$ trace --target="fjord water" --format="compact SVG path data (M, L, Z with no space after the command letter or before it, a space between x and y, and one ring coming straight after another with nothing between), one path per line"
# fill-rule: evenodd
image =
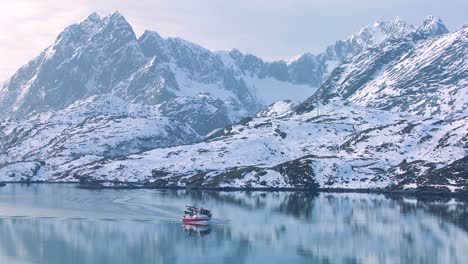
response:
M389 198L379 194L280 192L214 192L159 190L84 190L72 185L52 184L27 185L12 184L0 188L0 263L240 263L464 263L468 257L468 207L465 202L453 199L437 200L421 200L405 198ZM190 204L203 205L212 209L215 218L209 228L183 227L180 221L183 207Z

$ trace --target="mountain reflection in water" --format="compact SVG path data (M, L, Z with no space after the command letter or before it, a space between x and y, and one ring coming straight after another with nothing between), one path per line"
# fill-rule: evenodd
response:
M238 263L463 263L468 257L468 204L454 199L438 200L420 200L405 198L391 198L375 194L282 192L214 192L158 190L81 190L69 185L18 185L12 184L0 189L0 263ZM184 205L202 204L213 211L213 220L211 226L203 227L181 225L180 218Z

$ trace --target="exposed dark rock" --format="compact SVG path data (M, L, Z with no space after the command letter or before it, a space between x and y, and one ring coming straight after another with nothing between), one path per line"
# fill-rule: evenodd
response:
M277 171L284 176L286 182L292 186L294 186L297 188L312 189L320 187L315 178L315 173L307 158L301 158L303 159L298 159L280 164L272 168L273 170Z

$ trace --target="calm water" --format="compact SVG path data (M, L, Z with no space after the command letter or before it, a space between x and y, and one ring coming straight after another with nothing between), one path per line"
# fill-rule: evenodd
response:
M10 185L0 188L0 263L168 263L468 263L468 204L455 200L435 201L407 199L390 199L382 195L366 194L334 194L238 192L195 192L159 190L80 190L71 185ZM184 204L202 204L213 209L215 219L209 227L196 229L182 226L180 218Z

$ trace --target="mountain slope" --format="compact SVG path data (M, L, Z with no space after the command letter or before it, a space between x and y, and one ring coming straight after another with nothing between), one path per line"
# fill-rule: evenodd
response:
M293 110L282 117L259 117L225 129L214 134L206 141L194 144L153 150L139 154L131 155L123 159L106 159L88 164L81 164L75 167L70 166L66 172L52 173L30 178L31 180L74 181L79 179L130 182L152 186L240 187L315 188L387 188L397 186L408 189L418 186L406 183L407 170L401 169L402 164L415 163L411 171L421 177L435 169L439 169L467 155L468 143L466 118L455 118L444 121L416 116L367 109L339 99L321 102L319 116L315 110L296 115ZM43 165L44 170L50 170L49 165ZM465 187L451 187L459 191Z
M54 44L42 52L39 56L17 71L0 89L0 118L14 117L24 119L33 114L48 111L60 111L78 100L83 100L91 96L111 94L130 103L153 105L165 104L164 109L178 109L182 100L184 104L192 104L189 108L195 109L195 114L187 113L188 116L175 112L165 111L170 117L182 122L189 119L199 123L204 128L198 133L204 133L236 121L245 116L253 115L266 104L271 104L273 100L287 98L297 90L301 90L304 95L300 99L310 96L316 88L267 77L248 76L239 68L227 63L221 56L195 44L178 38L162 38L155 32L147 31L137 39L131 26L120 13L116 12L101 19L95 12L83 21L67 28L58 36ZM207 110L200 117L196 113L205 111L196 107L208 105L214 109L208 120L218 120L212 124L205 121ZM280 96L264 99L262 95L267 94L269 89L276 89Z
M398 18L387 22L380 21L366 27L348 39L338 42L327 48L326 52L317 55L305 54L288 62L282 61L266 62L255 56L234 50L214 53L200 46L178 38L162 38L157 32L145 31L143 35L137 38L131 26L120 13L116 12L101 19L95 12L83 21L67 28L58 36L54 44L42 52L39 56L17 71L0 89L0 106L4 111L0 114L0 118L15 117L24 118L33 113L38 113L50 110L61 110L74 102L94 95L113 94L128 102L153 105L163 103L178 104L178 97L187 97L196 98L200 95L211 97L209 106L218 108L216 124L225 125L236 121L245 116L253 115L263 107L279 100L288 99L301 101L310 96L326 79L333 69L343 61L370 47L389 39L400 38L414 31L415 28ZM433 17L433 22L426 22L421 26L427 31L442 32L445 26ZM218 128L206 123L207 130ZM197 105L203 104L198 100L191 99ZM195 115L187 119L197 119ZM180 121L188 118L184 116ZM171 114L176 117L181 115Z
M34 174L46 173L49 177L69 168L92 163L106 157L119 157L155 148L191 143L203 139L191 127L157 115L158 109L134 104L129 104L120 99L107 96L96 96L83 101L76 102L59 113L49 112L34 116L24 121L10 120L0 122L0 172L2 180L11 181L26 179ZM48 166L46 171L39 171L38 167Z
M81 23L67 28L50 48L15 74L3 87L0 93L0 102L5 120L0 122L0 181L94 182L117 182L149 187L259 188L361 188L406 190L467 191L465 179L454 174L464 174L468 146L466 70L466 28L450 34L439 19L430 16L418 29L398 19L391 22L379 22L362 30L345 41L338 42L324 53L317 55L308 54L290 61L266 62L254 56L234 50L227 52L213 52L179 38L164 38L148 30L137 40L130 26L120 14L115 13L103 19L94 14ZM272 102L279 99L304 96L331 75L315 94L299 105L289 100Z
M316 55L308 53L295 57L288 61L282 61L266 62L259 58L251 54L244 54L235 49L228 52L219 52L230 64L237 66L244 73L262 78L269 77L278 80L291 82L297 84L303 84L318 88L328 77L335 67L344 61L360 53L367 48L377 45L387 40L392 39L401 38L415 31L415 27L407 23L397 16L393 21L377 21L373 24L365 27L347 39L338 41L334 44L327 47L325 52ZM437 29L432 29L434 23L439 22L436 18L430 17L434 22L426 21L424 29L437 31ZM443 24L440 20L440 31L444 28Z
M55 110L62 109L76 101L97 94L110 93L112 87L124 80L144 62L144 56L139 47L134 33L131 27L119 13L114 14L101 20L95 13L79 24L70 26L59 35L54 45L48 48L38 57L33 61L19 70L5 85L1 93L0 104L6 113L11 113L21 117L33 112L41 112L45 110Z
M468 30L465 28L452 33L439 29L440 25L433 31L447 33L439 36L427 38L427 31L424 27L415 33L411 34L404 38L387 41L378 46L370 48L336 68L330 77L314 96L312 100L335 94L363 106L393 111L424 115L446 115L467 110L468 86L468 67L466 61L468 50L466 44L468 40Z

